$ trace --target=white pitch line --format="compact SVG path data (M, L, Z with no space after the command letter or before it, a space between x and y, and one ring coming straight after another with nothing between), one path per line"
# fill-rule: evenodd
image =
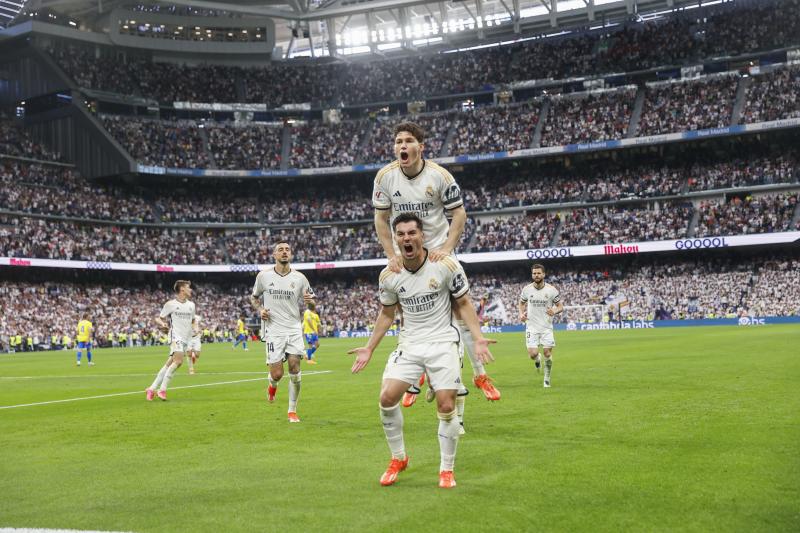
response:
M23 380L46 379L81 379L87 377L94 378L117 377L133 377L152 376L148 373L134 374L97 374L67 375L24 376L0 376L0 380ZM255 372L235 371L233 372L204 372L197 374L198 376L221 375L261 375L266 376L268 372Z
M4 406L0 406L0 410L36 406L96 399L124 396L129 395L140 394L145 391L140 390L132 392L114 393L110 394L66 399L15 405ZM176 387L171 387L170 390L175 390L215 386L241 383L259 381L265 378L254 378L250 379L191 385ZM315 371L303 372L304 375L327 374L333 372L329 370L323 371Z

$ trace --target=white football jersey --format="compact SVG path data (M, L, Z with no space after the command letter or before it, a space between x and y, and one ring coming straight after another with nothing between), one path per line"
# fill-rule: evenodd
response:
M553 326L552 319L546 312L547 309L560 302L560 296L558 290L553 286L547 283L540 289L537 289L533 283L530 283L521 290L520 301L527 304L527 325L535 331L552 330Z
M307 291L314 294L305 275L293 269L284 275L278 274L274 268L262 271L257 275L252 294L256 298L261 298L263 307L270 312L270 319L262 322L262 338L268 334L280 336L302 333L302 319L299 307L303 304L303 294Z
M195 304L188 300L182 303L176 299L172 299L165 303L159 316L163 319L169 318L171 326L169 334L170 336L170 342L176 341L181 341L187 343L191 340L193 333L192 322L195 316Z
M410 212L416 214L423 222L424 246L429 249L436 249L446 243L449 227L445 212L459 207L463 205L460 188L451 174L441 166L429 160L424 160L422 171L411 179L405 175L396 161L382 168L376 175L372 198L373 208L380 210L391 210L390 223L401 213Z
M401 342L459 342L460 334L453 321L451 303L451 295L456 298L466 295L469 290L467 278L460 264L451 257L446 257L436 263L426 260L416 272L410 272L404 268L400 273L395 273L387 268L382 271L379 278L380 301L384 305L390 306L400 303L403 313L403 324L401 330Z

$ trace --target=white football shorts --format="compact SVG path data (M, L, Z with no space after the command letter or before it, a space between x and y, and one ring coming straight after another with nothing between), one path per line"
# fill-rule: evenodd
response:
M551 348L555 346L555 341L552 329L542 330L535 330L528 326L526 329L526 346L529 348L538 348L540 345L544 347Z
M201 340L200 336L196 336L198 337L193 337L190 341L187 346L187 351L200 352L201 350Z
M287 335L276 335L268 334L263 340L265 344L267 365L284 362L289 355L296 355L302 359L305 354L305 346L302 335L298 330L298 333Z
M435 390L458 390L462 388L461 371L461 357L458 342L436 342L434 343L404 343L400 345L390 355L383 374L383 379L394 379L406 382L410 385L416 385L423 373L427 373L431 387Z

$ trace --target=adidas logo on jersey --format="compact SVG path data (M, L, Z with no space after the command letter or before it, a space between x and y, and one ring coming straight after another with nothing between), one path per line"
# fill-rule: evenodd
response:
M269 286L272 287L275 285L274 282L271 282Z
M402 195L399 190L397 191L392 195L395 197L401 197Z
M405 288L401 286L400 290L399 288L399 293L401 294L406 292L406 289Z

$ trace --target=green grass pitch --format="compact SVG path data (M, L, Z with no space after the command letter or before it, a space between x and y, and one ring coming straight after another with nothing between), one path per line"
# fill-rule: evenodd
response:
M466 405L466 435L461 439L456 464L457 487L449 491L437 489L438 450L436 410L422 399L404 412L409 466L393 487L383 488L377 482L390 457L376 409L380 376L393 339L387 338L363 375L351 376L345 351L363 341L323 339L317 366L305 366L298 425L286 422L287 385L283 380L275 404L265 402L263 345L251 345L250 352L234 351L227 345L206 345L195 376L181 368L172 383L168 402L146 402L143 392L164 360L164 347L95 351L96 367L74 367L74 352L0 356L0 407L124 393L101 398L0 409L0 527L35 527L160 532L279 531L721 531L800 531L800 327L768 326L755 328L724 327L558 333L552 388L546 391L525 353L522 334L499 334L490 371L503 395L501 402L488 403L473 386Z

